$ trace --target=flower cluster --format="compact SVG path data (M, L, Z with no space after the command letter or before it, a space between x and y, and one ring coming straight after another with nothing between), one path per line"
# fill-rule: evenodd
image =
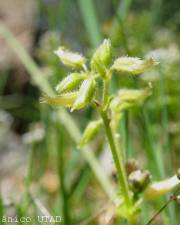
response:
M131 74L138 74L143 72L149 70L152 66L158 63L152 58L146 60L142 60L138 58L128 57L121 57L112 62L112 49L110 40L106 39L94 53L90 62L90 69L88 69L86 64L87 60L85 57L80 54L71 52L63 47L59 47L54 53L58 56L61 62L66 66L72 68L72 73L69 74L62 80L56 85L57 96L53 97L48 96L44 96L41 98L41 102L56 106L61 106L70 107L72 111L81 109L92 103L93 103L97 86L96 81L99 77L103 80L110 80L112 75L112 71L116 71L120 73ZM128 95L132 93L128 91ZM137 95L141 95L141 91L140 93Z
M113 73L128 74L136 75L144 72L148 70L153 66L159 64L152 58L142 60L135 57L119 57L113 61L111 43L109 39L105 39L101 45L97 48L92 57L89 64L89 69L88 67L86 58L80 54L71 52L63 47L59 47L54 53L58 56L62 64L72 69L72 72L59 82L55 88L57 95L52 97L50 96L45 96L41 97L41 103L47 103L53 106L59 106L68 107L72 110L79 110L89 105L97 105L104 110L109 110L111 113L111 125L116 131L116 127L121 117L121 112L126 109L143 102L146 97L149 96L150 92L149 88L138 90L134 90L124 89L120 90L116 96L109 96L109 85ZM99 130L102 124L101 120L90 121L85 130L79 146L82 146L92 140ZM102 80L103 84L102 90L100 90L101 95L97 100L96 91L98 87L97 82L98 79Z

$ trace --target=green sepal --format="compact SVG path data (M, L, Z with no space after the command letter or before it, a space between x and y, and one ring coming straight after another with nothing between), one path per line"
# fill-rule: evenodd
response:
M85 80L84 80L81 85L80 87L76 101L74 103L71 111L76 110L83 108L89 104L92 100L95 93L95 84L96 84L94 79L93 78L89 78Z

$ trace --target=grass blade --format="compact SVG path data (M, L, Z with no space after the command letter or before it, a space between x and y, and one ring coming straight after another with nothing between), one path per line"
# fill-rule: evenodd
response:
M2 220L2 219L4 215L3 200L2 202L1 192L0 194L0 225L4 225L5 224Z
M93 0L78 0L78 2L83 19L87 32L88 32L91 44L93 47L97 47L101 42L102 40L102 36L100 30L100 26L97 15L95 5Z

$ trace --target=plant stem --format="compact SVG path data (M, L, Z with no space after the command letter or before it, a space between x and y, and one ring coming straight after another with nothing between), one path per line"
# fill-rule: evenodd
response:
M103 85L103 106L106 107L107 105L109 94L109 89L110 83L109 82L109 78L107 78L102 82L104 82Z
M112 201L115 205L119 203L118 202L117 196L109 181L103 172L103 171L99 165L98 161L97 161L93 152L89 147L90 146L86 146L84 147L79 149L82 154L89 164L96 177L100 183L102 187L107 195ZM61 109L61 112L59 109L58 114L59 116L62 124L64 125L72 138L75 142L75 143L79 143L80 139L81 139L81 135L79 131L79 130L70 116L65 111Z
M110 125L110 120L107 115L107 111L101 111L101 115L105 128L106 134L108 141L113 157L117 171L119 182L125 202L125 204L127 208L131 206L131 199L129 194L129 190L126 173L125 170L123 163L123 157L121 153L119 158L117 151L118 152L114 137L113 138L113 133L111 128Z

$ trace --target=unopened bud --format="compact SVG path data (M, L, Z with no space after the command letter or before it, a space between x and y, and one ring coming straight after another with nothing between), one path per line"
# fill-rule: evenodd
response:
M86 126L88 127L86 127L81 140L80 143L80 147L81 147L89 142L95 137L98 132L100 128L102 123L101 120L96 120L98 121L92 121Z
M134 159L130 159L126 162L125 166L127 174L128 175L129 175L133 172L137 170L138 170L139 166L138 167L138 162Z
M64 78L56 87L56 91L60 93L67 91L71 91L80 84L81 81L87 77L87 74L83 73L71 73L71 74Z
M117 97L116 97L111 101L110 106L112 112L114 113L117 112L115 113L120 113L122 111L127 109L132 106L132 103L130 102L121 102L120 98L119 97L118 95Z
M59 95L54 97L44 96L40 98L40 103L46 103L53 106L59 106L72 107L78 95L78 92L69 92L71 93L67 93Z
M116 59L112 67L112 69L117 71L118 72L122 73L135 75L140 74L148 70L153 67L153 66L158 64L158 62L152 58L147 59L143 60L140 59L136 57L121 57L117 59Z
M77 110L82 108L89 104L93 98L95 91L95 83L94 79L90 78L85 80L84 80L81 85L78 93L78 96L75 102L74 103L72 110L73 112L73 110Z
M138 90L134 89L123 89L118 92L118 97L120 101L121 102L138 103L139 103L143 102L145 98L149 96L151 93L150 89L146 88L147 89L136 89Z
M63 47L59 47L58 50L54 51L55 54L60 58L61 62L65 65L73 68L77 68L81 67L85 64L86 60L83 56L77 53L74 53L67 50Z
M133 191L133 192L138 193L142 192L146 188L150 181L150 173L147 171L136 170L132 172L128 177L129 182L131 187Z
M119 113L137 104L141 104L146 98L147 97L151 94L151 91L148 89L142 89L138 90L132 89L121 89L118 93L118 95L112 100L110 104L110 109L111 107L112 112L116 112Z
M110 63L112 57L112 53L111 44L110 40L106 39L103 42L96 51L93 56L91 62L91 66L92 70L93 70L103 76L105 75L106 69L106 68Z

